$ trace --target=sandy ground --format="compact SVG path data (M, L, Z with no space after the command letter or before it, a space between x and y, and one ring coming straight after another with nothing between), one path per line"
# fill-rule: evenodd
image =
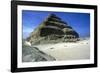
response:
M57 60L77 60L81 59L79 60L84 59L89 59L90 57L90 43L89 39L85 40L79 41L75 43L64 43L50 44L38 45L34 46L40 49L38 50L40 50L47 54L52 56L53 57Z

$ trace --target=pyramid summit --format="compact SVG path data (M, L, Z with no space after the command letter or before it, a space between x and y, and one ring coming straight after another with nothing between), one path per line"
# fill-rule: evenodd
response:
M48 16L35 30L34 30L27 39L27 41L31 42L31 44L40 44L51 43L66 42L73 42L78 41L79 37L79 34L66 22L65 22L59 17L54 14L51 14L49 15Z

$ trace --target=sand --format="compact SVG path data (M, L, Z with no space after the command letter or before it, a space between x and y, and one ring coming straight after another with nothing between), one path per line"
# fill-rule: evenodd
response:
M74 60L89 59L90 57L90 40L88 39L84 40L83 40L76 42L66 43L62 43L50 44L46 44L42 45L44 44L40 45L33 45L38 48L40 48L38 49L49 55L53 57L57 60L59 61L60 60Z

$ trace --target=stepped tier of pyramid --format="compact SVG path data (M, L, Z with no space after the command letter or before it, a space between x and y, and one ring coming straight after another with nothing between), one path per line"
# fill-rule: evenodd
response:
M54 14L52 14L48 15L48 17L34 30L27 39L27 41L28 41L32 44L44 44L51 43L66 42L74 42L79 40L79 34L66 22L65 22L60 18Z

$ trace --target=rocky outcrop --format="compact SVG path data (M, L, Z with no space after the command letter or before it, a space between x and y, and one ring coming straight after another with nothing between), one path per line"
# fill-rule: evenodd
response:
M78 40L79 36L79 34L70 26L69 26L67 22L62 21L62 19L58 17L54 14L50 14L47 18L47 19L42 22L30 35L27 39L27 41L31 42L31 44L41 44L50 43L65 42L74 42Z
M22 62L33 62L46 61L54 61L57 60L53 57L47 54L40 50L36 47L33 47L26 44L26 41L23 40L23 43L22 48L23 46L22 51Z

